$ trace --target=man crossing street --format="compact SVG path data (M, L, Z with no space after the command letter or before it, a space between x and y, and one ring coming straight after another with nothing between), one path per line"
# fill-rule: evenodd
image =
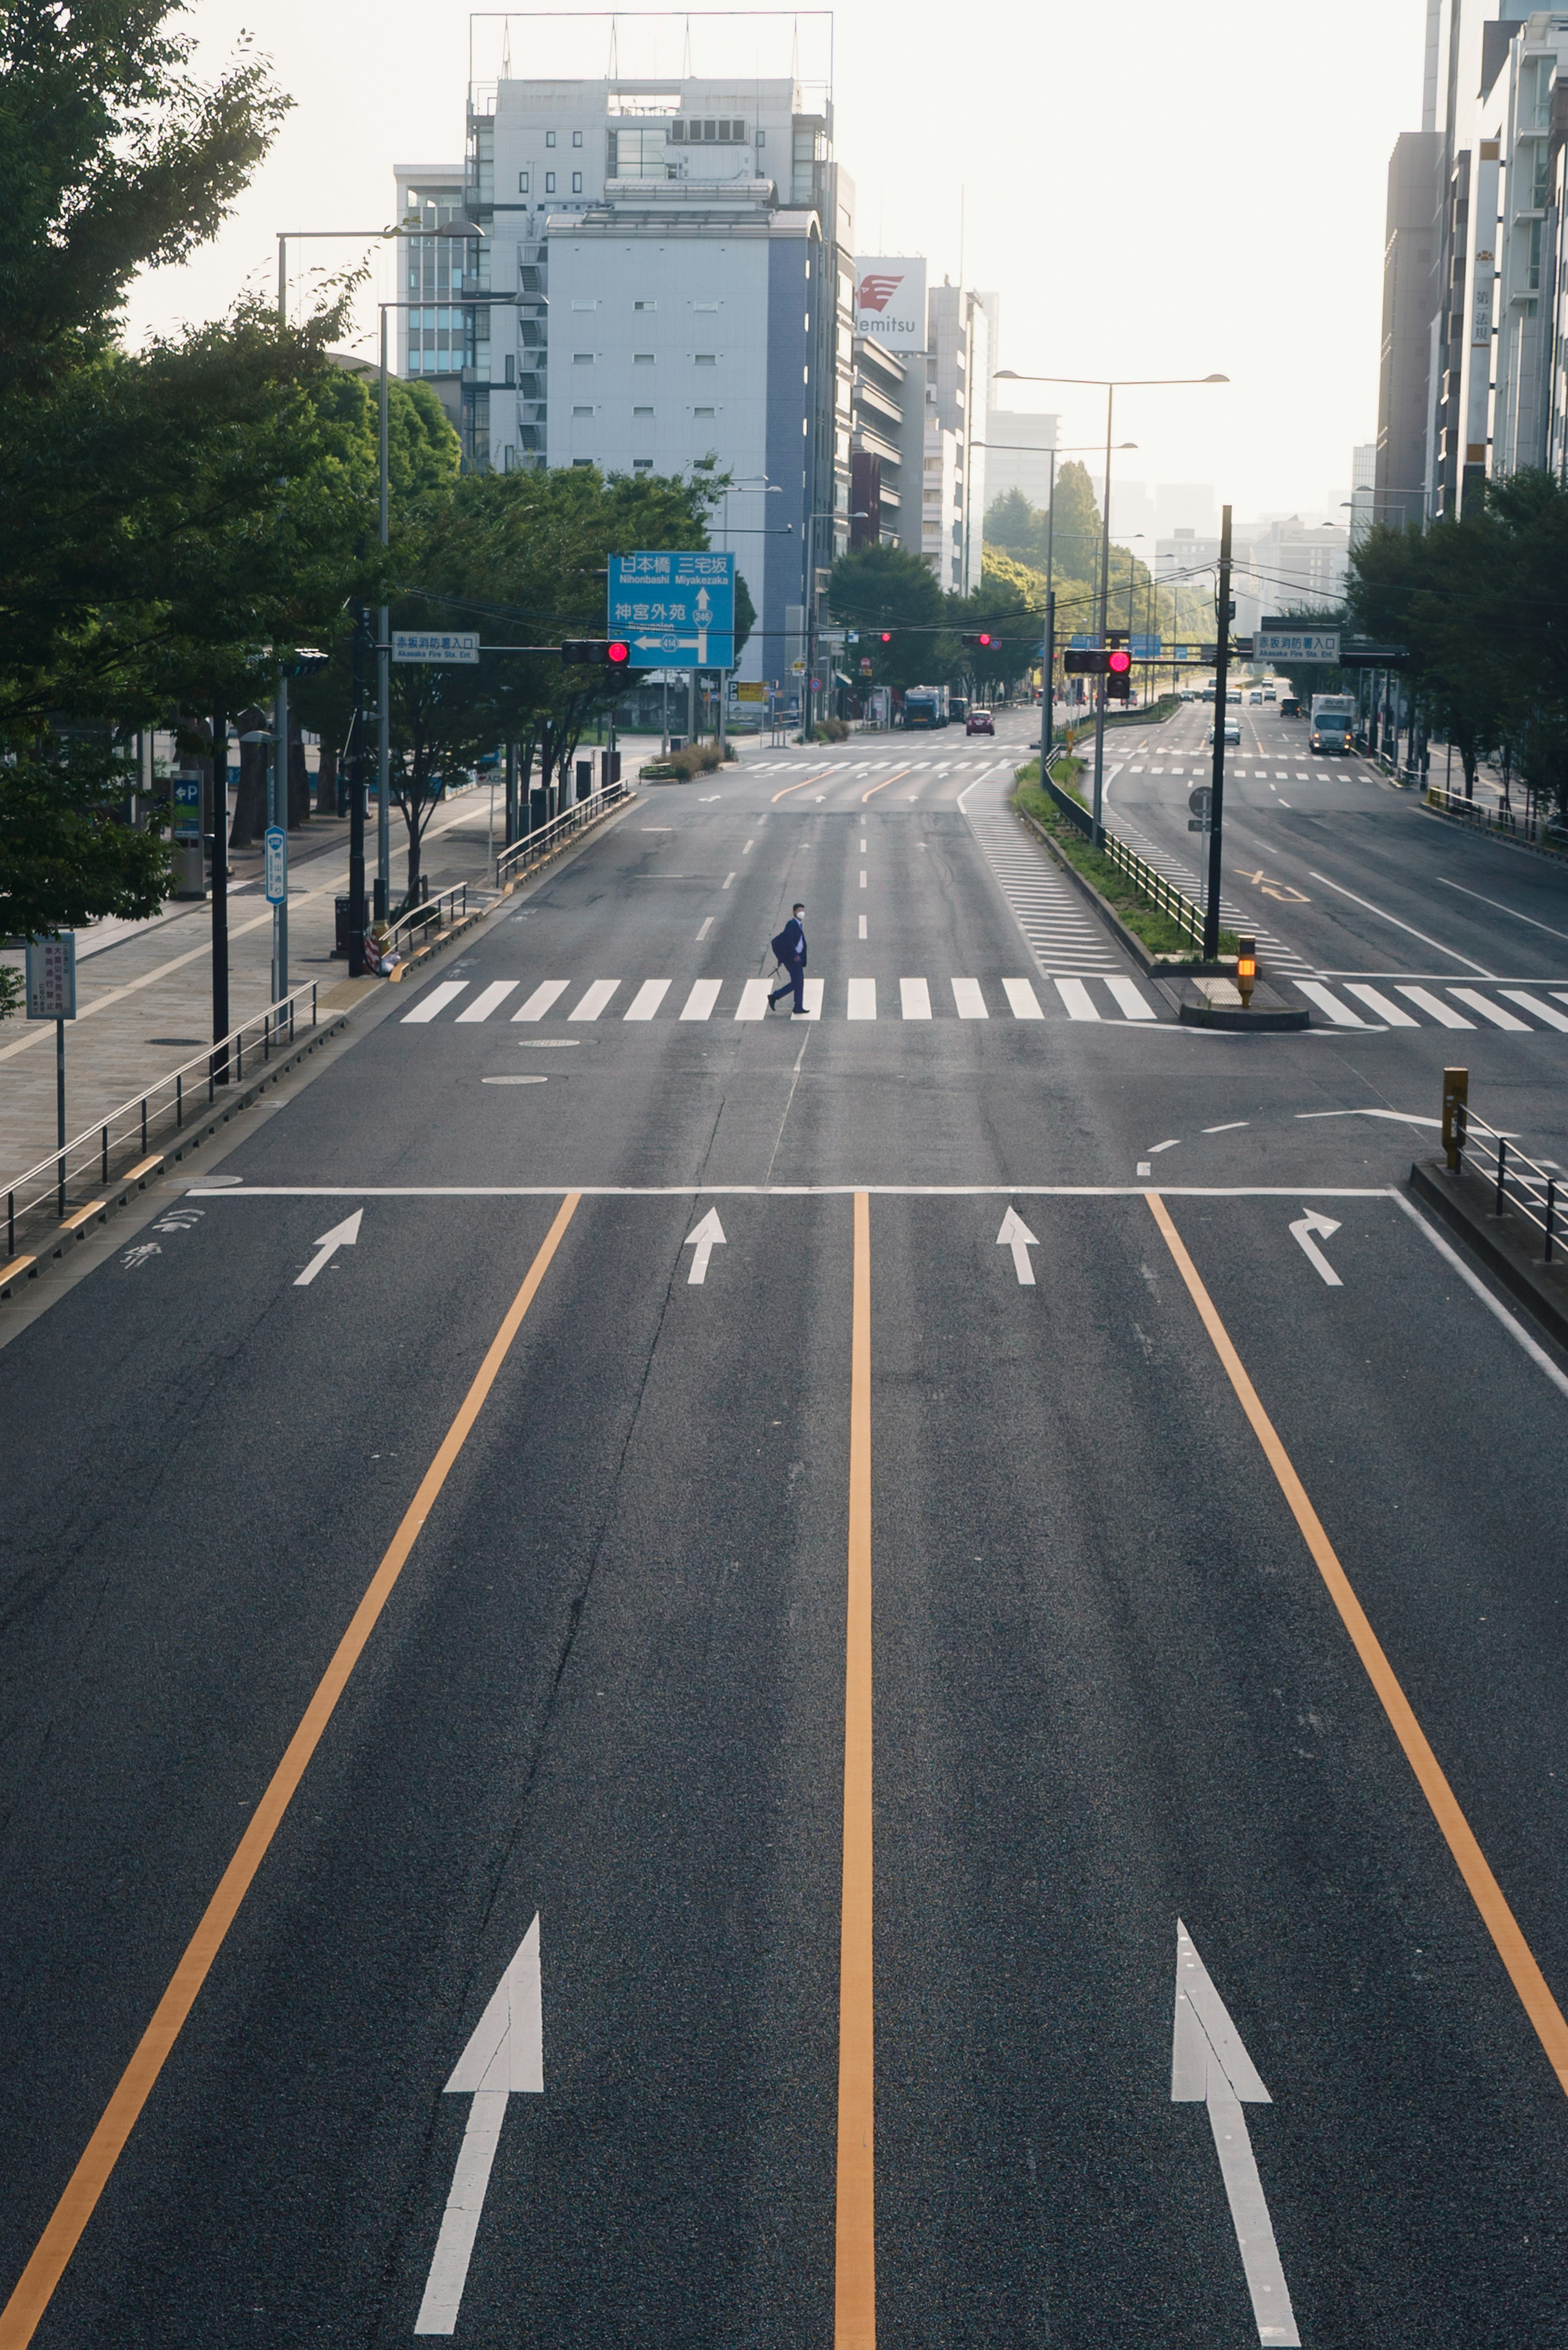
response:
M784 984L770 993L768 1000L770 1009L793 990L794 1014L805 1014L804 982L807 955L804 921L804 903L795 903L791 920L771 941L771 949L786 976Z

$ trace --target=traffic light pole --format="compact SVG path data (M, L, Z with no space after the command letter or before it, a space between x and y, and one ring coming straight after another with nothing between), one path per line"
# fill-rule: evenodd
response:
M1225 724L1231 608L1231 507L1225 505L1222 514L1217 609L1214 742L1211 777L1210 827L1208 848L1208 882L1204 917L1203 959L1210 963L1219 959L1220 877L1221 873Z
M350 784L350 825L348 874L349 908L348 975L355 979L363 976L366 920L365 861L366 773L364 688L365 655L369 617L364 605L356 606L352 658L354 710Z
M1043 643L1043 706L1041 755L1042 781L1044 777L1045 764L1054 743L1054 712L1053 708L1055 625L1054 620L1054 589L1047 588Z
M1107 385L1106 466L1104 474L1098 633L1098 643L1102 651L1107 647L1110 478L1114 396L1114 383ZM1098 679L1096 697L1093 800L1093 846L1097 849L1104 849L1103 818L1104 744L1107 691L1107 677L1102 669Z

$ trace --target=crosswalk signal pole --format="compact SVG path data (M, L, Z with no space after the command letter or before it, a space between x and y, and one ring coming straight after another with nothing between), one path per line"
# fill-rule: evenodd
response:
M1224 756L1230 629L1231 617L1231 508L1227 504L1222 511L1218 595L1215 685L1215 713L1207 892L1204 914L1203 960L1208 963L1218 960L1219 950Z

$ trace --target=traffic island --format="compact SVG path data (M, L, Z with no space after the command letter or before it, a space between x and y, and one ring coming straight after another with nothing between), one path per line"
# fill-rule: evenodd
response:
M1495 1180L1467 1167L1453 1174L1441 1157L1412 1163L1409 1186L1417 1201L1433 1212L1557 1342L1568 1347L1568 1264L1559 1253L1544 1262L1542 1232L1506 1201L1501 1213L1497 1212Z
M1233 980L1221 976L1192 974L1183 980L1177 1005L1179 1021L1183 1024L1229 1032L1279 1033L1300 1032L1311 1025L1308 1008L1288 1005L1265 982L1260 981L1251 988L1251 1000L1245 1003Z

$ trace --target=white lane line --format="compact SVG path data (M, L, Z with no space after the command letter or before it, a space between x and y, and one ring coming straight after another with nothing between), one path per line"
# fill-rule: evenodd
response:
M1104 983L1126 1017L1130 1020L1153 1020L1158 1016L1135 983L1126 977L1106 973Z
M508 2096L512 2094L543 2094L539 1919L536 1914L445 2086L445 2094L471 2094L473 2099L414 2331L417 2336L453 2334Z
M1526 1009L1547 1025L1560 1031L1568 1031L1568 1018L1536 997L1518 989L1505 989L1501 992L1509 1000Z
M539 1021L566 992L569 983L561 981L540 983L512 1017L514 1023Z
M791 1011L790 1019L801 1018L810 1021L820 1021L823 1010L825 982L821 979L805 978L803 986L804 1012L798 1014Z
M1035 1285L1035 1277L1032 1262L1027 1253L1029 1248L1041 1243L1010 1205L1005 1214L997 1236L997 1245L1011 1248L1017 1283L1021 1285Z
M1345 992L1358 999L1391 1027L1417 1027L1420 1024L1376 987L1361 983L1345 983Z
M851 978L847 983L847 1018L851 1020L873 1020L877 1019L876 983L873 978Z
M469 983L450 981L437 984L404 1016L400 1024L422 1024L430 1022L468 988Z
M714 918L711 916L705 919L696 936L696 942L701 942L706 937L712 925Z
M721 888L726 890L730 888L737 876L735 871L730 871Z
M861 868L859 875L859 888L864 890L867 888L867 868Z
M1512 1013L1507 1012L1474 989L1454 985L1448 990L1449 993L1480 1014L1482 1017L1500 1029L1529 1033L1529 1024L1520 1019Z
M706 1020L711 1017L721 993L722 982L705 978L693 983L679 1016L680 1020Z
M1250 1121L1235 1121L1201 1129L1205 1135L1241 1129L1250 1125Z
M600 980L590 983L582 997L567 1016L570 1021L597 1021L607 1005L621 983L618 980Z
M1149 1158L1162 1154L1171 1148L1179 1147L1179 1138L1170 1138L1154 1146L1145 1146Z
M1309 876L1383 920L1460 962L1481 977L1493 978L1495 974L1444 942L1430 937L1320 873L1311 872Z
M899 983L901 1013L904 1019L929 1019L933 1016L928 982L921 978L902 978Z
M1172 2102L1204 2102L1207 2110L1261 2343L1299 2350L1300 2339L1266 2201L1243 2115L1242 2101L1265 2105L1272 2102L1181 1922L1179 1918L1171 2093Z
M694 1253L687 1285L704 1285L713 1246L727 1244L717 1210L712 1208L697 1224L681 1245L693 1247Z
M767 978L753 978L744 983L734 1016L737 1021L763 1020L767 1015L770 983Z
M1474 1024L1425 988L1399 983L1397 992L1424 1011L1440 1025L1452 1029L1472 1029Z
M1379 1107L1340 1109L1294 1114L1299 1121L1353 1116L1363 1116L1410 1124L1424 1128L1439 1128L1442 1122L1440 1118L1423 1115L1401 1113Z
M858 939L863 941L867 939L867 917L862 914L858 919Z
M958 1016L962 1019L984 1019L990 1017L980 984L977 979L954 977L950 980Z
M1448 1242L1399 1191L1390 1190L1388 1194L1521 1348L1563 1394L1568 1398L1568 1377L1493 1294Z
M1100 1021L1101 1015L1083 979L1057 975L1053 977L1053 983L1070 1018L1075 1021Z
M485 1021L517 987L520 981L496 982L487 986L473 1002L457 1015L457 1022L473 1024Z
M1364 1028L1367 1024L1359 1014L1320 983L1297 978L1294 983L1300 992L1336 1026Z
M1020 1019L1040 1020L1044 1018L1044 1010L1029 981L1022 978L1005 978L1001 982L1013 1016Z
M743 845L742 854L748 853L754 844L754 837L746 840Z
M1340 1223L1314 1210L1308 1210L1303 1217L1290 1224L1289 1230L1326 1285L1343 1286L1341 1278L1317 1245L1314 1234L1325 1239L1342 1228Z
M671 984L670 979L648 980L642 983L623 1015L624 1021L651 1021L655 1016L660 1003Z
M867 853L868 846L867 838L863 837L860 840L859 845L860 852L863 854Z
M1501 911L1519 921L1539 929L1559 939L1568 939L1568 933L1521 913L1515 910L1443 877L1438 877L1442 884L1471 897L1495 910Z

